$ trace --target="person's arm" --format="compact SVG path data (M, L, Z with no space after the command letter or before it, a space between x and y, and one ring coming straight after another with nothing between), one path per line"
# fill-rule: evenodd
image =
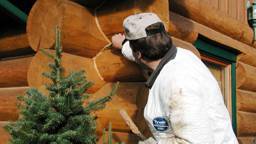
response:
M133 55L133 53L128 40L125 40L125 36L122 34L115 34L112 38L112 44L114 48L119 49L120 49L124 57L125 57L129 60L131 61L135 61L135 59Z

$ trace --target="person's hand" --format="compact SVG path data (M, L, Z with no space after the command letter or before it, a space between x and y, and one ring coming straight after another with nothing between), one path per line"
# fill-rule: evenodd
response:
M112 36L112 45L114 48L121 49L122 47L122 42L124 41L125 37L123 34L119 33L120 34L114 34L116 35Z
M151 137L143 141L139 141L139 143L137 144L156 144L158 143L154 140L156 139L154 139Z

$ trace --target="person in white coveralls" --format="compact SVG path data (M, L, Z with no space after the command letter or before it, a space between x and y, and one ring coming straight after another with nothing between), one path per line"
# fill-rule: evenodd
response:
M190 51L174 46L164 27L163 23L157 15L153 13L141 13L127 17L123 23L125 34L117 34L112 37L112 41L113 47L121 49L122 53L126 58L152 70L152 73L145 84L149 89L149 96L144 111L144 116L152 133L154 138L150 138L142 143L159 144L215 144L238 144L237 139L232 129L231 121L220 90L217 82L209 70L199 58Z

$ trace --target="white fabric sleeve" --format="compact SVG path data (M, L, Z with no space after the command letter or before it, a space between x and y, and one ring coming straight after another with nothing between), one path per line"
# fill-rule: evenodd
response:
M169 111L169 117L171 124L175 137L179 137L179 140L184 140L189 143L198 144L209 143L213 143L213 133L211 128L211 124L207 116L207 111L208 110L204 109L205 105L204 101L206 100L202 94L200 88L201 88L197 81L193 78L189 76L177 75L171 83L171 89L170 93L165 95L169 98L168 99L167 103ZM160 140L158 144L164 144L166 143Z
M129 60L135 62L135 57L133 55L132 49L131 49L129 41L128 41L124 43L122 47L122 50L121 50L124 57L125 57Z

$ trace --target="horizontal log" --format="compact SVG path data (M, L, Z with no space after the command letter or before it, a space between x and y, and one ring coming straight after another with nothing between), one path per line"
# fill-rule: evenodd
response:
M237 88L245 90L256 91L256 68L252 66L245 64L241 62L240 61L237 65L237 72L236 76L237 82Z
M25 34L17 34L19 35L14 35L1 38L0 39L0 58L10 57L30 54L34 52L33 51L30 47L28 42L27 35Z
M131 133L119 132L114 131L110 134L112 134L112 142L115 143L122 143L120 142L127 144L133 144L138 143L138 137ZM107 139L108 141L108 132L106 132L105 137L104 139L104 136L100 136L99 140L98 140L97 144L103 144L105 138L105 143Z
M133 82L143 81L145 80L141 73L141 71L138 66L134 63L129 61L124 57L120 54L120 50L117 50L105 49L97 55L94 59L95 59L95 63L101 76L102 76L104 80L109 82L118 81L123 81L130 82L135 81Z
M237 93L237 109L241 111L251 112L255 112L256 114L256 92L252 92L243 90L239 90L238 88Z
M177 46L178 47L179 47L189 50L195 54L196 56L200 58L200 54L196 47L192 44L188 42L183 41L180 39L173 37L172 38L173 44Z
M28 85L27 80L27 71L32 57L25 57L23 58L18 58L5 60L1 60L0 63L0 87L11 87L22 86L26 86Z
M237 126L238 136L255 136L256 134L256 127L255 123L256 119L256 113L252 113L240 111L238 111L237 116Z
M96 91L104 85L106 81L117 81L115 80L121 81L140 80L143 78L139 69L136 65L126 60L120 56L120 51L118 54L112 53L110 49L105 50L96 57L91 59L65 53L63 53L62 64L65 70L63 75L66 75L73 71L84 70L88 80L95 84L87 91L91 93ZM29 86L34 87L40 87L45 84L51 82L48 78L42 76L41 74L50 70L48 65L52 60L39 51L34 57L29 68L28 73L28 80ZM53 50L49 50L47 51L53 53Z
M238 60L246 64L256 67L256 55L254 55L251 53L245 53L247 54L243 54L239 55Z
M85 75L86 73L87 80L93 82L94 84L90 89L89 91L93 91L94 92L100 88L105 84L105 82L99 74L96 67L95 66L94 61L89 58L86 58L69 54L63 52L62 57L62 65L64 68L64 76L66 76L72 72L75 71L85 70ZM48 57L41 52L38 52L33 58L29 67L28 72L28 83L30 87L35 87L39 88L48 83L50 83L50 79L47 78L43 76L42 75L43 72L47 72L51 71L48 65L54 61ZM48 52L53 54L55 52L52 50L48 50Z
M64 51L75 54L79 55L88 56L93 56L97 54L101 48L102 48L109 43L104 37L98 27L94 17L92 13L88 10L82 6L71 1L65 0L61 1L57 0L38 0L33 6L29 14L27 24L27 29L28 39L30 44L32 48L36 51L40 48L49 48L53 47L55 40L55 27L60 25L62 33L62 43Z
M100 8L96 9L96 15L100 26L105 35L110 38L113 34L124 31L123 28L123 21L127 16L138 13L143 12L153 12L157 14L164 23L165 27L168 31L169 17L169 11L168 0L147 1L143 0L139 0L121 1L116 0L114 1L106 1Z
M198 22L214 29L231 37L237 40L253 46L253 31L249 26L249 25L236 20L224 14L208 5L197 0L172 0L170 1L170 5L171 11L172 11L176 12L184 16L192 19Z
M97 117L97 129L100 134L105 127L106 129L111 121L113 130L130 132L130 130L128 126L127 126L125 122L120 115L119 112L120 109L125 109L132 118L136 118L135 117L137 110L136 100L141 88L143 88L145 84L141 83L120 83L119 87L115 96L113 96L112 100L105 105L107 106L103 109L95 112L95 113ZM94 100L105 96L110 92L113 86L113 84L111 83L107 83L90 98L90 100ZM85 102L86 106L87 102Z
M256 55L256 49L244 43L234 39L226 35L204 25L198 23L192 20L178 14L173 12L171 12L171 17L178 17L183 21L187 21L187 27L192 28L193 30L191 33L194 31L199 34L213 41L227 46L237 50L243 53L248 54ZM180 38L183 40L185 39ZM172 32L171 35L173 35Z
M0 121L6 121L13 120L17 120L19 116L19 112L17 108L17 96L23 95L28 88L29 87L13 87L11 88L0 88Z
M70 53L84 56L88 57L92 57L96 55L100 50L110 43L110 40L105 36L107 35L117 33L122 26L123 19L127 16L138 12L145 11L153 11L158 14L163 20L167 22L169 21L168 6L168 0L148 1L139 0L127 1L106 2L104 6L96 9L94 13L90 11L84 7L74 2L66 0L61 1L57 0L38 0L34 5L29 13L27 25L27 30L29 42L32 48L37 51L40 48L52 48L55 40L55 34L54 29L56 25L60 25L62 33L62 43L64 51ZM112 9L115 4L117 9ZM112 5L109 7L105 6L107 5Z
M184 17L179 15L172 12L170 12L169 32L171 35L180 39L188 42L193 43L195 42L198 36L198 31L195 31L194 26L194 22Z
M0 144L7 144L8 143L10 139L10 135L9 134L4 128L4 126L9 122L1 121L0 124L0 141L1 139Z
M239 144L254 144L256 141L256 137L254 136L250 136L252 137L238 137Z

